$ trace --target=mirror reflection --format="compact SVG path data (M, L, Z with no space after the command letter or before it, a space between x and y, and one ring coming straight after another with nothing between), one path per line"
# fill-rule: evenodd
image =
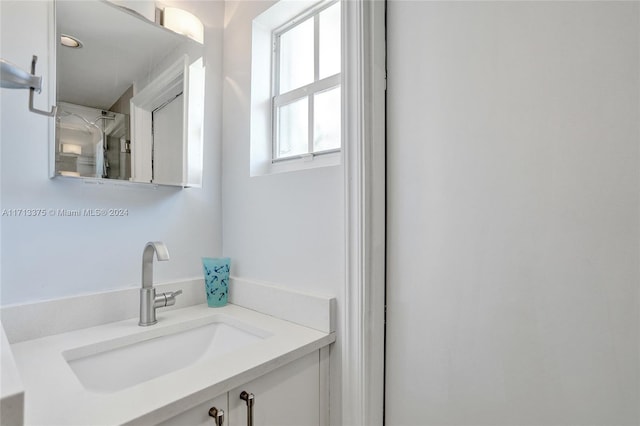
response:
M61 175L117 179L127 179L131 178L130 140L128 123L129 119L128 115L104 110L86 107L65 102L58 102L58 110L56 120L56 144L59 149L57 156L56 168Z
M57 106L55 141L55 175L118 180L181 186L197 186L200 178L193 173L201 169L204 74L201 42L193 40L194 32L189 30L188 37L162 26L163 9L152 9L159 23L151 21L137 11L102 0L57 0L55 4L57 41Z

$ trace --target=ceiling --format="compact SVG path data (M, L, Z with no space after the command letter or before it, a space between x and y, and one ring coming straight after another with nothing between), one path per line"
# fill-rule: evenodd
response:
M101 0L79 1L57 0L56 5L57 41L62 33L81 40L83 47L78 49L69 48L57 43L57 60L58 100L101 109L109 109L135 81L144 80L155 70L162 60L178 48L195 43L186 37L169 30L146 19L132 11Z

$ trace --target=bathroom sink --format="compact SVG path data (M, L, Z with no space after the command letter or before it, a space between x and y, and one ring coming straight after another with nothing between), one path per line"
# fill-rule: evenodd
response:
M261 330L231 322L223 316L219 316L205 324L200 321L168 327L151 329L115 339L65 351L63 357L85 389L103 393L119 391L190 366L201 361L219 357L262 340L270 334Z

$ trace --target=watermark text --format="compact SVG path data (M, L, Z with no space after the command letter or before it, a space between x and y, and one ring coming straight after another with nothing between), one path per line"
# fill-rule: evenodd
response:
M82 208L76 209L54 208L9 208L7 209L2 209L0 215L2 217L125 217L129 215L129 210L125 208Z

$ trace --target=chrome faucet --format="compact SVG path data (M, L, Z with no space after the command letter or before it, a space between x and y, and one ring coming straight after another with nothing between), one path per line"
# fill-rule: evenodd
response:
M182 289L175 292L162 293L156 296L156 290L153 286L153 255L155 251L158 261L165 261L169 260L169 253L164 243L160 242L148 242L144 248L142 260L142 287L140 291L140 315L139 326L149 326L157 323L156 314L156 309L160 307L170 306L175 304L176 296L182 293Z

